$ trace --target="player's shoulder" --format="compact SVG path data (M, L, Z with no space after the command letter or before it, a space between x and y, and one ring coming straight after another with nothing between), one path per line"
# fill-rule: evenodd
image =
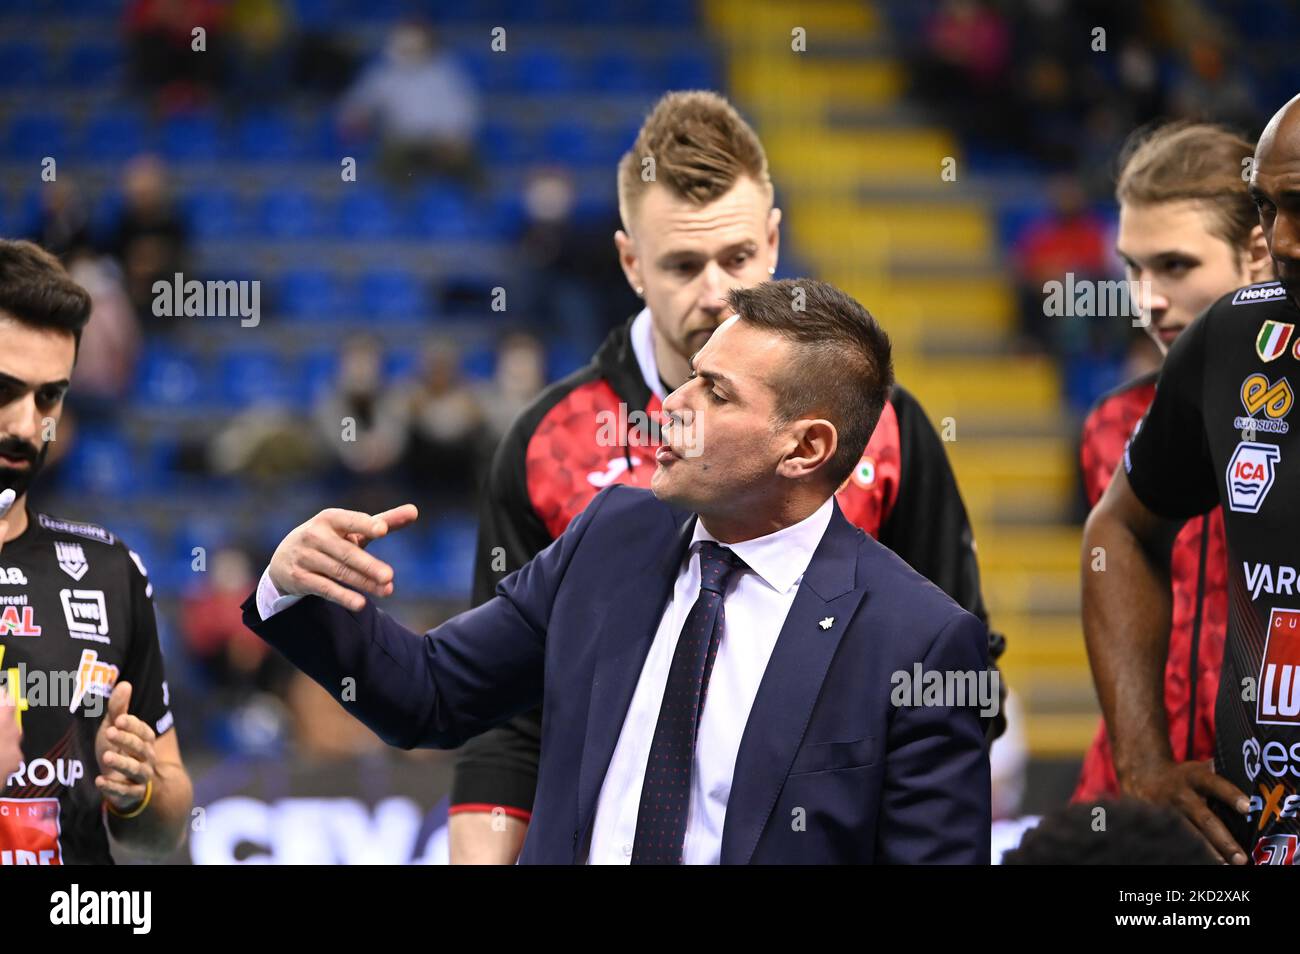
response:
M1095 400L1085 418L1084 429L1085 433L1135 415L1140 417L1153 398L1160 373L1157 369L1133 378L1105 392Z
M1290 300L1281 281L1273 280L1244 286L1220 297L1210 308L1211 314L1219 314L1232 309L1247 306L1273 306L1295 311L1294 305ZM1251 311L1262 310L1253 307Z
M53 541L61 562L90 565L92 559L101 561L110 560L120 563L122 569L134 568L144 579L148 577L147 570L138 554L118 535L110 529L95 523L67 519L37 511L33 516L39 531Z

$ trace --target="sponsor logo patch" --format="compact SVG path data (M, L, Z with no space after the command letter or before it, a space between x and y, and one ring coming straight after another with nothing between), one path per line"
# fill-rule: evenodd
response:
M0 567L0 585L26 585L28 581L21 568L13 567L8 568L4 567Z
M85 695L92 694L108 698L118 678L119 671L118 666L99 661L97 651L92 649L84 649L77 670L74 696L68 711L75 712Z
M106 601L102 590L64 589L59 590L69 634L72 638L85 639L103 643L109 643L108 633L109 629Z
M1275 466L1281 455L1279 448L1274 445L1243 441L1238 445L1228 464L1225 478L1229 494L1230 509L1236 512L1257 513L1274 482L1275 476Z
M0 865L63 865L59 841L60 829L59 799L55 798L38 798L30 799L4 798L0 801Z
M1284 377L1271 383L1265 374L1254 373L1244 378L1240 392L1240 400L1248 416L1234 418L1234 427L1240 430L1250 430L1281 434L1286 434L1290 427L1284 420L1294 405L1294 394L1288 380ZM1262 410L1266 416L1259 421L1253 416Z
M41 636L42 628L34 622L34 609L29 605L20 606L8 605L0 613L0 636Z
M74 522L55 519L42 514L38 514L38 521L41 526L52 531L77 535L111 544L115 542L115 538L113 534L105 529L94 524Z
M1236 291L1231 301L1231 305L1236 305L1279 300L1285 297L1286 293L1285 288L1278 282L1271 282L1258 285L1247 286Z
M76 543L55 542L56 555L59 567L75 581L80 581L89 568L81 545Z
M1277 725L1300 725L1300 610L1273 608L1270 614L1267 637L1259 675L1256 721L1260 724Z

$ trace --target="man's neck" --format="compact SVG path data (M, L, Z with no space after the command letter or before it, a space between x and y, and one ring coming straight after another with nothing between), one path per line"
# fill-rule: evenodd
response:
M651 315L651 339L656 370L662 382L670 393L685 383L689 376L689 362L675 352L654 326L653 317Z
M3 536L3 542L6 543L25 533L29 523L26 506L27 499L25 494L16 499L7 513L0 521L8 524L8 529Z
M704 527L719 543L730 544L739 543L769 535L805 520L818 510L826 501L826 496L819 499L814 495L800 494L783 501L777 512L762 514L699 514L699 520Z

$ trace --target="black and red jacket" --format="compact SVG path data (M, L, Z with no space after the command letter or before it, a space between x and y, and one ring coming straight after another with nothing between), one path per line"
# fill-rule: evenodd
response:
M1214 714L1227 625L1227 563L1222 510L1218 508L1188 521L1177 535L1171 556L1172 619L1165 676L1165 704L1172 754L1177 761L1204 760L1214 756ZM1080 452L1083 482L1090 507L1096 505L1120 464L1126 443L1154 398L1157 372L1136 379L1102 397L1085 421ZM1073 801L1090 801L1120 794L1107 728L1103 720L1085 757Z
M480 528L473 594L475 606L493 597L497 583L551 543L605 485L615 482L647 488L654 472L661 401L646 379L648 335L643 333L638 357L634 324L650 320L645 312L609 334L588 365L545 389L516 419L496 451L480 506ZM941 441L914 397L896 385L858 467L836 494L844 517L894 550L971 613L987 621L969 521ZM451 812L504 810L507 815L528 819L535 789L543 712L539 708L470 741L459 752L451 799ZM1002 652L1002 636L990 633L991 656Z

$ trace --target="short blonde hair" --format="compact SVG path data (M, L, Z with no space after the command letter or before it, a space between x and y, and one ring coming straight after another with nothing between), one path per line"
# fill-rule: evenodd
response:
M742 175L750 176L771 195L772 187L765 150L754 131L725 98L709 90L674 91L662 96L646 118L631 149L621 157L618 167L618 193L620 216L628 229L636 203L655 181L665 186L675 195L703 206L729 191ZM644 172L653 167L652 177Z

